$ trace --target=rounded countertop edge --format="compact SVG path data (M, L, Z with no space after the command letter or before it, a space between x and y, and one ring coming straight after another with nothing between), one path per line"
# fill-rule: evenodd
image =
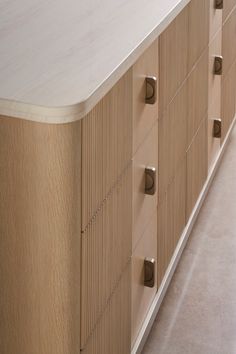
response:
M162 20L162 21L155 26L146 36L108 76L87 98L83 99L77 103L66 106L61 106L49 107L0 98L0 116L8 117L10 119L15 118L39 123L50 124L66 124L75 122L85 117L96 105L112 88L132 66L145 51L161 34L191 0L179 0L177 3Z

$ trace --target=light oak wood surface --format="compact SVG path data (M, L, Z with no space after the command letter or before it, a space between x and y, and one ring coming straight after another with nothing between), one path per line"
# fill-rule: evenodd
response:
M202 120L198 130L187 152L187 191L186 214L187 221L192 211L202 189L207 177L208 154L207 153L207 124L208 122L205 116Z
M215 9L215 0L210 0L209 3L210 8L209 13L209 36L210 42L214 36L222 26L222 17L223 11L220 9Z
M129 262L111 297L108 302L105 310L100 320L87 342L85 348L82 349L81 354L130 354L131 348L131 272L131 262Z
M186 50L188 47L188 7L186 7L175 19L160 36L159 41L159 70L160 74L159 83L159 116L161 116L187 75L187 71L188 51Z
M147 4L146 0L95 0L91 1L71 0L61 0L56 2L52 0L22 0L19 7L18 1L1 1L0 8L1 17L0 28L0 58L0 114L42 122L55 123L63 123L77 120L85 116L102 98L137 60L151 44L187 4L191 0L149 0Z
M158 40L156 40L145 52L137 61L132 68L133 80L133 154L135 153L140 145L158 117L158 99L155 104L146 104L145 100L146 92L146 82L145 80L147 76L153 76L157 78L157 92L159 84L158 79L159 79L158 64ZM158 97L158 91L156 96Z
M225 138L226 135L235 115L236 109L236 94L235 96L236 88L236 62L234 62L228 72L224 77L222 83L222 143Z
M133 158L133 181L132 186L133 190L132 193L133 197L132 206L133 220L132 235L132 248L134 249L138 241L142 235L149 222L150 222L151 216L157 205L158 187L154 195L149 195L145 194L145 167L152 167L156 168L156 186L158 186L158 179L157 177L159 173L158 156L158 124L157 120L146 138L136 153Z
M222 50L224 61L224 67L223 76L227 75L227 74L236 58L236 45L234 45L236 36L236 6L235 8L231 14L223 25L222 34Z
M148 310L156 293L157 289L157 266L158 262L157 255L157 213L155 208L152 212L150 216L151 218L144 233L138 243L132 255L132 300L131 302L132 306L132 332L131 347L134 343L135 339L136 339L142 324L146 316ZM144 261L146 257L155 259L155 283L153 288L144 286Z
M161 200L174 177L180 163L184 157L186 152L187 136L187 122L188 116L187 107L188 93L187 80L183 85L169 105L159 120L159 161L158 165L159 175L158 182L159 180L158 191L159 201Z
M227 18L230 14L233 9L236 5L236 1L234 0L226 0L224 1L223 14L223 24L227 19Z
M200 58L190 75L188 79L188 109L187 132L187 148L191 145L192 140L198 129L202 119L207 116L208 102L208 67L209 63L208 54L208 48L206 48L203 54Z
M189 22L188 31L188 41L189 39L188 48L188 70L190 71L193 66L198 60L207 46L209 39L209 13L210 9L209 4L209 0L191 0L188 6L188 11L189 17L188 24Z
M107 195L111 193L123 172L131 160L132 152L132 72L128 71L114 87L82 121L82 228L83 230L100 207Z
M80 122L69 125L62 125L58 126L35 123L0 116L0 263L0 350L1 354L50 354L54 353L61 354L77 353L80 345L80 274L81 184L81 126Z

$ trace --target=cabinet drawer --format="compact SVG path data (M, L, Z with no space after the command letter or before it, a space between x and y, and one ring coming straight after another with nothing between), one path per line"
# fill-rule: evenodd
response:
M189 14L189 22L188 20L189 26L188 30L189 36L188 47L189 51L188 58L188 70L190 71L202 54L204 50L207 46L209 41L209 10L210 12L209 4L209 0L191 0L188 6Z
M235 103L236 97L235 98L236 89L236 61L231 67L226 76L224 76L222 83L222 143L229 129L235 115L236 101Z
M199 129L196 134L188 151L187 152L187 219L188 219L193 209L201 191L206 180L207 176L207 161L208 157L207 150L207 120L208 119L204 118L201 123Z
M210 5L209 22L210 20L209 27L209 36L210 40L213 38L216 33L222 26L222 13L223 13L222 9L216 9L215 4L215 0L210 0L209 5Z
M208 91L208 103L209 107L211 105L213 101L215 101L217 97L220 97L221 93L221 89L222 75L220 72L221 61L222 49L222 32L223 31L219 30L211 42L209 46L209 70ZM224 64L222 59L222 69L223 67L224 69ZM223 69L222 70L223 73Z
M131 257L132 239L132 195L131 191L132 185L132 170L131 163L116 188L104 203L102 207L82 234L81 287L81 345L84 346L88 338L91 334L107 304L107 303L113 292L119 279Z
M209 170L214 162L218 152L219 152L221 140L220 137L214 137L214 120L216 119L220 119L221 117L221 95L222 94L218 93L218 96L215 97L215 101L214 99L209 106L208 111L208 170Z
M155 184L157 187L158 160L158 123L157 120L151 131L146 138L143 143L138 150L133 158L133 249L137 242L143 233L147 225L150 220L150 216L155 209L157 205L157 189L153 195L145 194L145 182L146 178L145 169L149 167L153 167L156 169Z
M146 51L138 60L133 67L133 153L135 153L137 149L150 129L154 122L158 116L158 80L158 40L156 40ZM149 77L153 77L157 79L156 85L154 89L156 90L156 102L151 104L146 102L146 95L149 93L148 88L150 89L149 84L145 81Z
M111 297L107 303L107 305L104 311L101 315L97 324L94 328L93 332L87 340L80 353L83 354L130 354L131 332L131 262L129 262ZM94 296L98 296L98 288L94 295Z
M133 253L132 258L132 346L136 338L150 306L157 290L157 214L155 209L149 224L142 237L139 241ZM152 287L148 287L144 285L145 271L145 265L144 263L145 259L151 259L153 258L155 262L150 269L151 275L154 277Z
M206 118L207 114L208 104L208 65L209 61L208 48L207 48L201 57L188 79L188 110L187 133L187 148L190 145L193 138L196 133L203 118Z
M222 53L224 60L224 66L223 77L227 74L234 61L236 58L236 47L235 43L236 33L236 7L234 10L223 26L222 33Z

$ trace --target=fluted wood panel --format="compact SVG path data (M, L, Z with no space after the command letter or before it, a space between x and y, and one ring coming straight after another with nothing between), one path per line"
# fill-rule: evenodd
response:
M221 99L222 75L214 75L214 61L216 55L222 55L222 31L221 27L214 36L211 41L209 45L209 65L208 72L209 70L208 79L208 169L210 168L215 159L220 148L220 138L214 138L213 131L214 119L221 119Z
M188 32L189 35L188 40L188 70L190 70L199 58L206 47L207 47L209 39L209 13L210 9L209 4L209 0L191 0L188 6L189 23Z
M159 169L159 186L158 190L159 200L160 202L166 191L168 186L173 179L178 167L186 152L187 126L187 101L188 97L186 80L185 83L181 88L173 100L168 106L166 110L160 118L159 121Z
M132 346L140 330L157 290L157 265L158 261L157 256L157 213L155 208L150 215L151 218L147 227L144 233L138 243L132 255L132 342ZM148 287L144 286L144 261L146 257L155 259L155 284L153 288Z
M129 262L121 278L116 287L112 296L109 300L100 320L88 339L86 345L81 353L84 354L130 354L131 340L131 264ZM93 295L96 296L96 291Z
M160 285L167 268L172 256L186 223L186 214L185 216L186 208L186 157L184 157L177 170L173 181L169 186L165 195L160 203L159 202L157 213L157 258L158 262L157 266L158 278L158 286Z
M157 171L156 176L156 186L158 183L158 179L157 177L159 172L158 157L158 124L157 120L146 138L136 153L133 158L133 202L132 207L133 211L132 248L134 249L138 241L142 235L147 225L150 221L152 213L156 209L157 203L158 187L154 195L149 195L145 194L145 167L155 167Z
M190 145L193 138L197 131L201 121L207 115L208 103L208 67L209 63L208 54L208 47L202 55L194 69L191 73L188 79L188 109L187 132L187 148Z
M145 78L148 76L155 76L158 80L158 40L155 40L153 44L149 47L133 66L132 71L133 69L133 154L134 154L144 139L148 132L151 128L155 121L158 117L158 99L154 105L145 104L146 88L146 83ZM157 91L159 86L157 85Z
M81 209L80 205L81 173L81 122L71 124L59 125L43 124L5 117L0 117L0 276L0 354L50 354L54 353L65 354L77 353L80 345L79 335L80 327L80 249Z
M132 167L130 163L113 191L104 202L101 208L94 218L82 233L82 273L81 286L82 290L81 301L81 346L84 348L88 339L95 327L106 307L110 297L131 255L132 238Z
M222 10L218 9L215 9L215 0L210 0L209 3L210 8L209 13L209 36L210 42L218 30L222 27Z
M235 115L236 109L236 94L235 96L236 90L236 62L234 62L227 74L224 76L222 84L222 137L221 141L223 142L224 139L232 122Z
M236 47L235 43L236 33L236 6L234 10L224 24L222 30L222 54L224 59L223 76L223 77L226 76L236 58Z
M207 177L207 162L208 158L207 149L207 123L208 123L206 118L204 118L201 123L199 129L196 134L188 151L187 152L187 203L186 208L187 212L186 215L188 219L199 196Z
M227 18L233 9L235 5L236 7L236 0L226 0L224 1L223 14L223 23L226 19L227 21Z
M174 96L177 90L187 75L188 47L188 7L186 7L159 37L159 82L160 87L159 90L159 111L161 115Z
M130 69L112 89L82 121L82 228L84 229L90 220L99 208L102 202L106 197L131 159L132 149L132 73Z

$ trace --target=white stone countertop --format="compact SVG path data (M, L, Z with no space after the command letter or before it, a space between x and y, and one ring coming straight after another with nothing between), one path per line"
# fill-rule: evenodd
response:
M74 121L84 117L133 64L145 50L191 0L18 0L0 0L0 114L12 117L47 123L65 123Z

